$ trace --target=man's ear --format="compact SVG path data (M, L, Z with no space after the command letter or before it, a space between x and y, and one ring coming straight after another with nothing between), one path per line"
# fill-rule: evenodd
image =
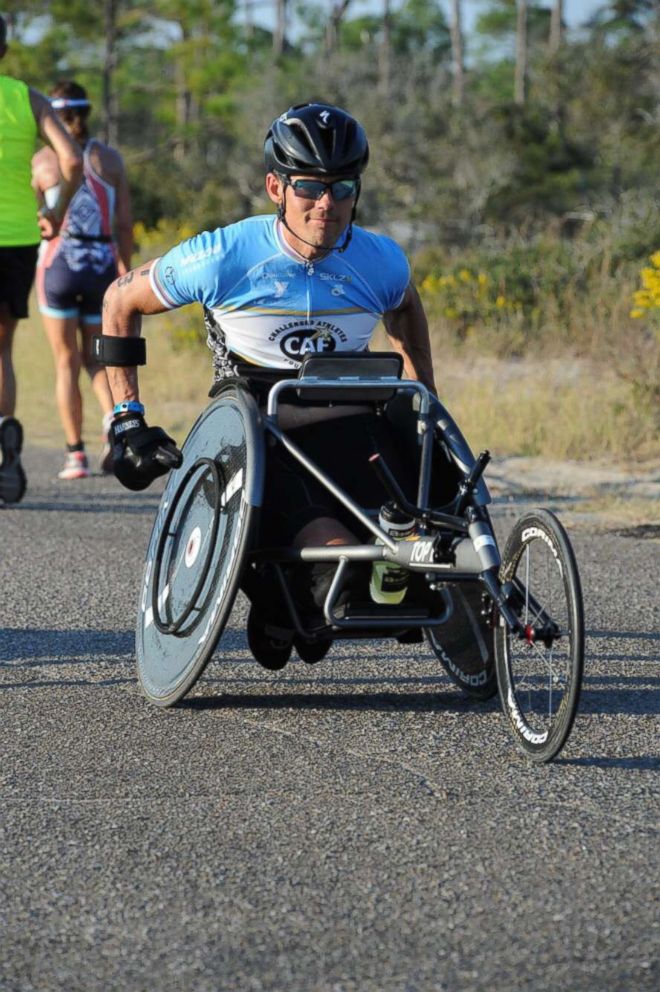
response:
M267 193L272 202L278 205L282 203L283 197L283 183L275 173L270 172L266 174L265 185Z

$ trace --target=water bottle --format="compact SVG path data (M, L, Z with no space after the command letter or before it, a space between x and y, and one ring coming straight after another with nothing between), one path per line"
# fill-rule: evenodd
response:
M385 561L377 561L373 563L370 584L370 596L375 603L382 604L398 604L402 602L406 594L408 581L408 571L397 564ZM405 540L414 534L415 528L415 520L398 509L394 503L387 503L381 509L379 516L379 527L396 540Z

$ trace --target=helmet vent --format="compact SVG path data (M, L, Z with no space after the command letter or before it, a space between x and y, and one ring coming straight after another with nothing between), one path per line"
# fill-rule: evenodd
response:
M368 162L369 153L366 135L360 125L345 111L333 106L321 104L307 104L294 107L274 121L267 135L264 150L266 167L270 171L287 174L304 173L315 175L344 175L359 176Z

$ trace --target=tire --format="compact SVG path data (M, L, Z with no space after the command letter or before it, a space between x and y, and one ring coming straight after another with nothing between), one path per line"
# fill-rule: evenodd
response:
M495 652L497 677L502 706L517 744L532 761L549 762L558 754L570 734L578 706L582 680L584 645L583 603L578 569L568 536L557 518L549 510L539 509L526 514L515 524L505 547L500 573L501 582L513 584L513 604L523 624L548 629L548 640L536 638L532 643L507 629L501 619L495 633ZM553 623L558 633L553 635Z
M450 679L457 686L469 697L483 701L493 698L497 691L497 682L492 647L492 631L489 617L483 615L483 586L477 581L456 583L445 587L445 592L451 599L451 614L444 625L425 628L424 633L428 644Z
M198 418L183 446L183 465L171 474L163 494L149 544L143 576L136 635L137 670L141 687L149 700L159 706L171 706L190 690L210 660L232 609L255 526L263 489L264 440L254 399L242 389L226 389Z

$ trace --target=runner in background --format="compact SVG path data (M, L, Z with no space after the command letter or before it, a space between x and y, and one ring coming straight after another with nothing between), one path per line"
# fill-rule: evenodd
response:
M57 231L71 197L80 182L82 167L80 151L54 114L47 98L19 80L0 74L0 450L2 457L0 468L0 502L13 503L21 500L27 481L20 459L24 431L14 415L16 404L16 381L12 355L14 335L18 321L28 316L28 299L34 277L40 233L45 238L52 238ZM38 221L36 200L30 181L30 165L38 135L52 146L49 150L63 178L58 193L42 211ZM0 15L0 60L7 52L7 31L5 19Z
M91 338L100 329L103 294L110 283L130 269L133 246L130 198L125 168L120 153L89 135L88 122L91 105L84 88L73 81L61 81L51 90L51 105L66 129L83 152L83 179L73 197L57 237L41 244L37 269L37 292L39 308L53 353L56 370L56 397L67 448L64 466L59 475L60 479L73 480L90 476L90 470L82 435L83 413L79 379L82 367L88 373L103 415L104 448L101 460L102 472L112 471L111 453L106 437L114 408L105 370L91 358ZM61 177L56 157L50 148L43 148L33 158L33 185L46 206L59 195Z

